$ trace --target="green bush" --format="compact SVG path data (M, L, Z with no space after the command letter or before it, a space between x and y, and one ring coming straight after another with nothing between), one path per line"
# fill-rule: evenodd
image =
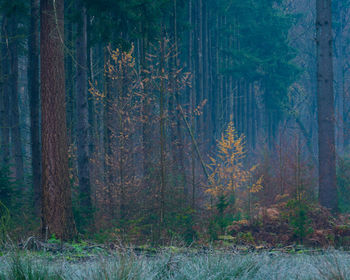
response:
M311 221L308 216L310 209L310 207L307 201L294 199L290 200L287 204L287 210L286 214L289 222L289 225L292 227L294 235L300 243L303 243L304 238L308 235L312 233L313 230L310 225Z
M197 234L193 227L194 225L194 218L195 212L192 208L188 207L189 208L180 209L179 211L170 213L167 217L167 225L168 233L171 238L178 238L183 241L188 245L192 243L196 238Z

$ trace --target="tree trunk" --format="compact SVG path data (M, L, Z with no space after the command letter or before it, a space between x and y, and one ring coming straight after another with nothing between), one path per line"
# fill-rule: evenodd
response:
M202 0L197 0L196 3L197 7L196 8L196 21L197 27L196 42L196 46L198 50L197 53L196 74L197 80L196 78L197 101L197 105L201 104L204 100L204 91L203 87L204 83L203 70L203 4ZM204 118L203 113L199 118L197 128L199 132L198 135L202 145L204 138L203 132L204 124ZM204 107L203 112L204 114Z
M75 83L75 75L77 74L74 70L73 54L70 52L65 52L65 71L66 77L65 82L66 90L65 88L66 104L67 131L68 135L68 146L74 145L76 138L75 130L76 124L75 113L76 115L75 98L76 100ZM69 48L74 49L74 25L72 21L69 21L66 26L65 31L65 43ZM71 15L76 12L71 10L75 7L70 5L66 5L65 15ZM73 162L69 162L70 166L76 168L76 163L73 158Z
M154 182L152 176L153 175L152 171L155 165L152 159L153 157L153 148L152 138L154 126L152 122L153 105L152 102L152 94L148 82L144 82L144 86L142 90L143 97L141 105L142 133L142 149L143 159L142 163L143 173L143 184L145 188L147 197L149 195L151 196L155 191L153 187ZM146 58L146 53L149 47L149 43L144 31L143 32L144 36L141 40L141 56L140 60L141 64L141 80L144 81L147 79L149 74L147 72L148 62Z
M78 27L76 50L77 62L76 99L77 127L76 126L77 140L77 161L78 167L79 189L79 193L81 217L81 224L86 228L92 221L91 187L90 183L89 160L89 120L87 88L87 16L85 6L81 10L80 21Z
M188 20L192 27L189 31L188 38L188 58L187 56L188 64L188 70L191 74L192 78L191 80L192 84L192 87L188 87L188 102L190 103L191 113L191 125L192 131L195 131L195 120L194 111L196 107L196 88L194 58L193 52L193 48L196 44L194 42L194 22L195 22L193 14L194 9L193 0L188 0ZM195 209L196 195L196 167L195 148L193 143L191 149L191 184L192 190L191 205L192 209Z
M161 238L162 227L164 223L165 209L165 201L166 181L165 158L165 146L166 142L165 131L165 121L166 117L165 115L164 100L166 92L165 91L165 36L165 32L163 32L163 26L162 28L162 36L160 44L161 56L160 71L161 69L161 82L159 95L160 101L159 105L160 111L159 110L160 128L160 185L160 197L159 220L159 232L158 237Z
M31 13L30 30L28 40L28 89L30 106L31 142L31 150L32 156L31 161L32 173L33 177L32 180L34 196L34 206L38 215L40 213L41 193L40 191L41 187L41 157L39 123L39 57L39 0L31 0Z
M174 50L174 57L170 60L172 69L169 69L171 76L170 82L172 83L172 94L169 99L169 113L168 120L169 118L171 136L170 138L172 151L173 155L173 164L175 164L175 168L173 168L176 177L175 184L182 188L182 196L180 200L182 207L183 205L187 206L188 192L188 188L186 178L185 160L184 149L184 141L181 126L181 115L179 111L179 107L181 104L181 97L179 93L180 82L178 78L178 72L180 69L179 55L178 38L178 24L177 19L178 15L177 6L177 0L173 0L173 16L171 22Z
M115 130L115 124L117 120L115 115L113 111L113 106L115 101L114 96L112 92L112 78L105 72L104 88L105 92L104 105L103 117L104 129L104 159L105 181L106 186L107 184L107 189L106 206L108 208L111 221L115 216L115 201L116 203L115 194L115 189L114 187L116 175L114 169L117 157L115 144L116 138L115 140L116 135L114 134ZM109 59L109 53L110 45L104 49L104 55L105 67L107 67ZM109 205L107 205L108 200Z
M1 34L2 40L2 47L1 51L2 57L2 63L1 67L2 69L2 73L1 87L2 85L1 96L1 147L2 155L1 164L5 166L9 166L10 152L10 120L9 115L10 113L9 108L10 110L9 88L8 84L9 70L9 50L7 42L8 42L8 22L7 17L3 17Z
M10 96L11 134L11 138L13 153L14 160L15 162L16 180L23 183L24 177L23 157L22 148L22 141L20 127L19 103L18 88L18 76L19 72L18 63L18 42L16 38L17 26L17 19L16 15L12 15L10 20L11 36L12 37L9 42L10 56L10 90L11 94Z
M336 173L335 138L335 124L334 103L333 80L333 63L332 58L333 54L332 43L332 25L331 0L317 0L316 4L317 16L316 22L317 34L317 83L318 123L319 164L319 200L322 206L326 207L333 210L337 210L337 196Z
M41 0L41 11L40 15L41 21L41 91L42 128L41 132L42 146L42 224L43 233L47 237L53 234L58 238L64 240L68 240L74 237L76 232L72 210L71 194L68 164L68 155L67 132L65 100L65 82L64 59L64 37L63 39L64 9L63 0Z
M201 10L202 36L201 40L202 46L202 68L203 66L202 75L202 87L203 95L202 100L207 102L203 109L203 125L202 129L205 130L202 132L203 136L203 143L207 149L208 147L208 141L209 137L210 125L209 111L208 109L211 105L209 97L209 60L208 53L209 55L208 40L208 35L209 37L208 30L208 1L203 1L201 5Z

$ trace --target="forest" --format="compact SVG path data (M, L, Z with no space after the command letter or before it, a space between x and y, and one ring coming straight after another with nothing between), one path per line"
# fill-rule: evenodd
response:
M0 0L0 279L332 279L350 279L350 0L40 0Z

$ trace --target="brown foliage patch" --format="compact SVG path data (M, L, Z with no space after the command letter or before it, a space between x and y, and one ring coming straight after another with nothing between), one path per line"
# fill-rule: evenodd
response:
M256 244L266 244L271 247L280 245L287 246L296 243L299 241L295 236L293 232L293 227L289 224L288 219L285 214L286 209L284 205L280 205L269 208L260 208L255 216L249 222L248 220L236 221L231 225L227 227L227 232L234 237L238 237L245 233L251 233ZM304 239L304 245L321 247L338 246L342 246L346 247L350 246L350 215L342 215L334 216L331 212L324 208L317 206L312 206L307 214L308 220L307 224L312 230Z

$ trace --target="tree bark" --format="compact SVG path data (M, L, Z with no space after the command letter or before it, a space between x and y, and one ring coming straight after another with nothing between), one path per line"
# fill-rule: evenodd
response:
M81 7L80 21L78 27L77 41L76 45L77 67L76 94L76 102L77 124L76 130L77 138L77 161L78 167L79 189L79 193L81 217L82 226L86 227L92 220L91 188L90 182L89 161L89 120L87 88L87 71L88 67L87 62L87 16L85 7Z
M159 98L160 98L159 109L160 107L159 115L160 121L159 125L160 131L160 187L160 197L159 220L159 231L158 236L160 239L164 222L165 210L165 201L166 181L165 158L165 146L166 142L165 129L165 122L166 118L164 106L164 100L166 92L165 91L165 33L163 30L164 27L162 25L162 38L160 43L161 59L160 66L161 76Z
M65 81L66 90L65 88L66 108L67 127L68 139L68 145L71 146L76 142L76 135L75 131L76 125L76 108L75 104L76 96L75 78L77 74L74 70L75 64L72 52L65 52L65 72L66 76ZM65 28L65 43L69 48L74 49L74 35L75 31L73 21L68 21ZM75 11L71 11L74 9L74 5L65 5L65 14L70 16L75 15ZM71 168L73 166L76 171L76 162L74 159L69 162Z
M317 35L316 33L317 47L317 93L318 115L318 133L319 155L319 200L321 205L335 211L338 207L337 202L336 167L335 144L335 122L334 103L333 80L333 72L332 23L331 0L316 0L316 10L317 14L316 23Z
M4 167L9 165L10 153L10 113L9 108L10 110L9 88L8 84L9 70L9 50L7 42L8 42L8 22L7 17L3 17L1 34L2 40L2 47L1 51L2 57L2 64L1 66L2 70L2 74L1 87L2 85L1 96L1 147L2 155L1 163Z
M34 206L38 215L40 213L41 203L41 162L40 135L39 128L40 130L39 121L39 88L40 90L39 83L39 0L31 0L31 11L30 28L28 40L28 88L30 108L30 122L31 126L30 130L31 136L31 150L32 156L31 160L32 174L32 181L34 196Z
M112 79L105 71L104 89L105 93L104 104L103 118L104 126L104 161L105 179L105 183L107 186L107 193L106 202L108 201L109 205L105 205L109 208L109 215L112 220L115 216L116 205L115 193L115 189L114 187L116 175L114 171L114 168L116 165L117 156L116 151L116 135L114 134L117 120L115 115L113 111L114 99L114 95L112 92ZM104 55L105 67L107 67L110 53L109 54L110 45L105 47L104 51Z
M143 97L141 105L142 133L142 149L143 159L142 163L143 169L143 184L146 190L146 194L150 194L154 193L152 177L152 170L154 167L152 146L152 138L154 126L152 122L152 118L153 108L151 92L148 82L144 82L144 86L142 90ZM144 31L142 31L144 35L141 40L141 52L140 57L141 67L141 80L144 81L148 78L148 62L146 58L146 53L149 48L149 43Z
M64 7L63 0L41 0L41 8L40 12L41 24L41 41L40 45L41 49L41 111L42 129L41 131L42 147L42 230L46 237L50 236L54 233L57 238L64 240L68 240L74 237L76 232L72 209L71 194L68 164L67 126L66 121L65 92L64 49L63 27L64 21Z
M196 70L195 74L196 78L195 83L196 83L196 87L197 105L201 104L204 100L204 91L203 87L204 83L203 70L203 0L195 0L195 22L196 30L195 37L194 46L196 50L196 65L195 63ZM197 125L198 135L201 140L200 142L202 143L203 137L204 118L203 114L198 118Z
M22 140L20 128L19 101L18 82L19 68L18 59L18 42L16 38L17 26L17 15L12 15L10 21L10 27L11 37L9 41L10 57L10 91L11 93L10 98L10 102L11 130L11 138L13 153L14 160L15 162L16 180L23 183L24 177L23 157L22 146Z

